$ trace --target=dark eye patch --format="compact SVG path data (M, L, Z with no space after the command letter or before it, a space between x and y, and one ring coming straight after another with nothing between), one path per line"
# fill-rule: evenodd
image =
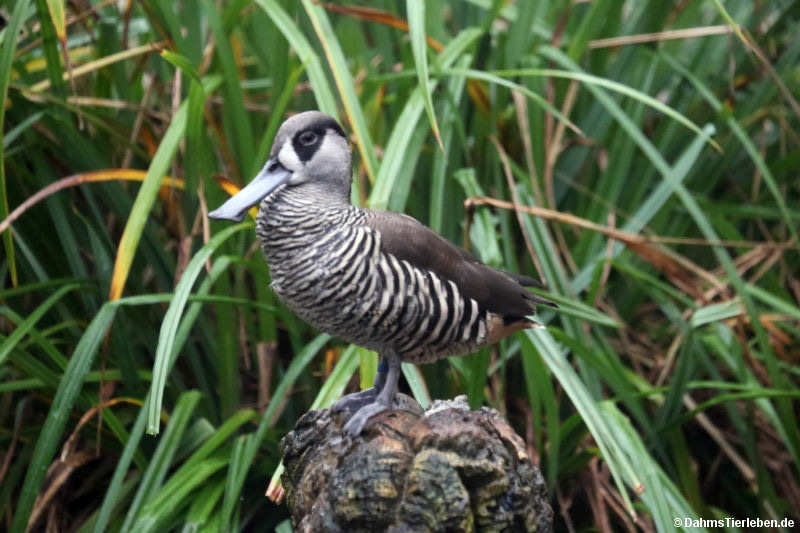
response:
M292 139L293 147L300 160L305 163L311 159L322 144L322 140L325 134L325 130L318 128L310 128L297 133Z

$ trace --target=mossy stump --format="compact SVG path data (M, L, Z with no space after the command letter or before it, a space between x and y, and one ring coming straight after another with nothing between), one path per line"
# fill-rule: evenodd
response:
M282 478L295 530L299 532L347 532L386 531L393 532L552 531L552 514L541 472L530 462L523 441L495 409L485 408L471 412L463 395L451 401L436 401L425 413L414 400L399 394L403 408L377 415L356 439L342 433L346 415L325 409L307 412L280 444L286 470Z

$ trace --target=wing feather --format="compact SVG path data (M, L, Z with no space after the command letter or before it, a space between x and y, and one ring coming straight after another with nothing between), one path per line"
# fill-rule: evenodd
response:
M543 286L538 281L526 276L508 273L485 265L470 253L454 245L410 216L386 211L369 211L365 224L381 234L381 251L407 261L418 268L430 270L445 279L453 281L463 296L474 299L483 309L507 317L521 318L534 312L536 303L555 306L552 302L528 292L523 286Z

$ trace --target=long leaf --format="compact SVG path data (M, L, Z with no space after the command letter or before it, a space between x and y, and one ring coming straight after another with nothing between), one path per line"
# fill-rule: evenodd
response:
M276 0L256 0L257 4L267 13L298 55L301 61L306 67L319 110L333 116L337 116L337 105L327 78L322 67L319 57L313 49L308 40L295 23Z
M8 88L12 71L12 64L17 41L23 23L29 7L29 0L18 0L16 4L4 32L4 38L0 46L0 100L3 104L0 108L0 132L4 132L4 125ZM5 219L9 213L6 179L5 144L0 147L0 220ZM10 232L6 232L3 236L4 244L12 285L17 287L18 277L14 251L13 239Z
M433 133L441 149L445 149L443 144L435 114L433 104L432 93L430 89L429 80L425 25L425 0L406 0L406 9L408 18L410 39L418 78L419 86L423 96L425 108Z
M217 234L204 246L192 258L175 290L174 296L162 323L153 366L153 381L151 385L151 394L148 404L148 416L147 433L156 435L159 431L161 408L168 370L171 365L171 357L175 343L179 324L191 290L205 263L219 246L226 240L239 231L253 227L251 222L244 222L224 229Z
M323 8L312 0L301 0L322 45L348 117L354 131L357 143L367 175L374 181L377 174L378 165L375 150L357 94L353 78L349 71L348 64L337 37Z
M36 324L48 310L61 300L67 293L81 286L79 283L72 283L64 286L59 289L29 315L25 319L22 323L18 324L14 331L0 344L0 366L5 360L13 349Z
M116 256L109 294L109 300L115 300L121 297L129 274L131 265L145 225L156 199L157 194L172 159L185 132L188 110L188 102L183 102L167 130L151 163L144 181L138 193L125 226ZM207 80L204 88L207 93L213 92L214 88L220 83L219 79Z
M81 389L85 377L90 368L100 344L112 322L118 307L115 303L108 303L103 306L89 325L78 343L60 382L44 425L38 436L30 465L20 494L10 532L19 533L25 531L31 511L45 475L59 443L71 409Z

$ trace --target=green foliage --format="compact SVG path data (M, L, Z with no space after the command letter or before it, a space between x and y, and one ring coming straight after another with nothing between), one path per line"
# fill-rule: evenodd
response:
M327 406L375 374L375 355L314 331L276 301L249 222L234 226L205 218L233 187L245 184L263 163L278 126L288 113L316 108L338 116L354 143L355 202L407 212L497 267L543 277L560 310L542 309L539 319L547 328L523 332L468 358L452 358L419 368L404 364L405 385L422 403L459 394L502 411L535 454L551 490L559 530L637 527L671 532L676 517L799 518L800 436L798 425L800 334L800 138L798 10L794 2L675 2L426 0L359 2L408 24L400 30L345 2L333 8L311 0L90 2L14 1L2 12L8 23L0 32L0 125L4 133L0 154L0 451L0 530L139 531L291 530L286 509L265 499L264 488L281 473L278 441L307 409ZM14 210L49 186L39 203ZM56 191L67 176L81 185Z

